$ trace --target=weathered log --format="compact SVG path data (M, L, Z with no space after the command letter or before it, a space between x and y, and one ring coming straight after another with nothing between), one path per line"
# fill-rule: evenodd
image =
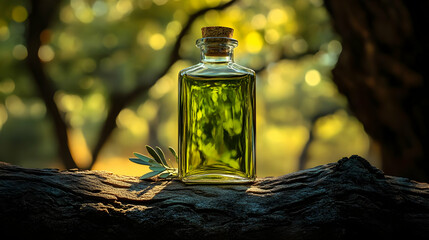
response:
M51 239L143 239L151 237L159 239L356 239L369 236L384 239L406 236L410 239L425 239L429 234L429 184L416 182L405 178L387 176L357 155L332 163L278 177L262 178L249 185L186 185L178 181L140 181L137 177L121 176L102 171L61 171L53 169L29 169L0 163L0 235L7 235L39 237Z

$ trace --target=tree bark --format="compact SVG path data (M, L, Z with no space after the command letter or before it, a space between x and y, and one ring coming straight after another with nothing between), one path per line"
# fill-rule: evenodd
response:
M45 71L44 64L40 59L38 55L39 50L42 45L41 36L42 32L47 29L51 22L55 18L62 1L58 0L40 0L36 1L28 1L31 5L31 9L26 28L26 40L28 55L26 62L28 68L40 96L44 101L47 111L51 118L57 143L58 154L65 168L76 168L77 166L71 155L67 133L69 129L68 124L64 121L62 116L63 114L58 107L54 99L57 88L52 80Z
M334 163L328 164L278 177L263 178L250 185L186 185L178 181L140 181L137 177L121 176L102 171L61 171L53 169L28 169L0 163L0 233L3 237L12 234L16 237L42 237L46 239L145 239L149 238L164 239L358 239L364 237L372 237L382 239L405 237L409 239L426 238L429 233L429 184L416 182L405 178L387 176L359 156L353 156Z
M339 89L347 98L351 109L364 126L367 133L380 145L383 170L388 174L407 177L422 181L429 181L429 116L427 112L429 105L428 85L429 71L426 62L429 51L429 36L426 31L429 18L427 12L429 1L383 0L325 0L325 4L332 18L334 28L340 36L343 48L337 64L333 72L333 79Z

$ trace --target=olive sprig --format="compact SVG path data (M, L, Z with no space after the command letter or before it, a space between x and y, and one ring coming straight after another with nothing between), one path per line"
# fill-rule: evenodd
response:
M165 179L172 179L177 178L178 174L178 169L171 166L171 161L169 158L170 165L166 160L164 153L161 148L157 146L153 148L146 144L146 148L151 157L146 156L140 153L134 152L135 158L129 158L129 160L135 163L149 166L149 169L152 171L145 174L140 177L141 180L151 178L155 176ZM175 158L176 162L178 162L178 156L175 150L171 147L169 147L170 152L172 153Z

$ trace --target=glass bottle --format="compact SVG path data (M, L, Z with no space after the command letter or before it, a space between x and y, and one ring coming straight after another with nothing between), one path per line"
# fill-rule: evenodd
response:
M226 183L244 183L253 182L256 176L255 159L255 71L234 63L233 50L238 45L238 41L232 38L233 29L224 27L202 27L203 37L197 40L196 45L201 49L201 63L179 71L179 163L178 167L179 177L184 183L203 183L207 184Z

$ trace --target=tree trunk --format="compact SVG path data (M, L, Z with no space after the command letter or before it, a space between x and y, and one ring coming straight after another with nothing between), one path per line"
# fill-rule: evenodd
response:
M61 171L53 169L28 169L0 163L0 233L3 237L12 234L16 237L41 237L49 239L146 239L150 237L154 239L357 239L370 236L377 239L397 238L404 235L409 239L427 238L429 231L429 184L412 181L405 178L387 176L357 155L332 163L274 178L263 178L250 185L186 185L178 181L139 181L138 177L120 176L102 171Z
M57 142L57 147L59 156L65 168L76 168L77 166L70 152L69 141L67 132L69 127L62 117L63 114L58 107L54 99L57 88L52 80L46 72L44 68L44 64L39 57L39 50L42 45L41 36L44 30L46 30L52 20L56 18L58 10L61 4L61 0L39 0L37 1L28 1L31 5L31 9L26 29L26 40L28 55L26 62L28 69L31 74L37 90L46 107L47 112L51 117L55 135Z
M351 109L362 123L370 136L380 145L383 170L388 174L407 177L423 181L429 181L429 116L427 112L429 108L428 82L429 74L429 69L426 65L426 61L429 51L429 36L426 31L429 18L427 12L429 1L381 0L325 0L325 4L332 17L334 27L341 38L343 49L333 73L333 79L339 89L348 99Z

